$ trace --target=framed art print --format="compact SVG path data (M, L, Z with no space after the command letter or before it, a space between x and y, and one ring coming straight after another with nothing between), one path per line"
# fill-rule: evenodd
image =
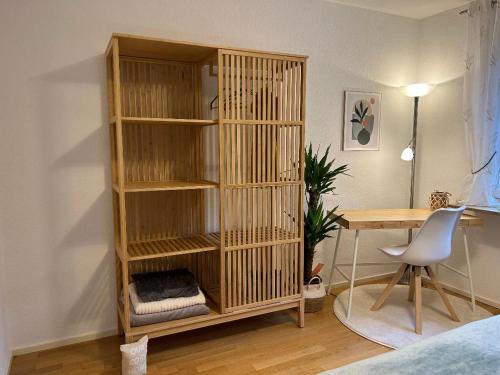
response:
M379 150L380 136L381 93L375 93L355 91L345 91L344 125L343 128L343 151L362 150Z

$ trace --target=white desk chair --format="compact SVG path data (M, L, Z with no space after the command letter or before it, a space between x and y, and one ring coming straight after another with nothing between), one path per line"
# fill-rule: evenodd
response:
M452 239L458 222L465 208L464 206L456 209L451 208L439 209L432 213L425 222L418 233L409 245L396 246L380 248L386 254L403 262L403 263L374 305L370 310L375 311L379 309L385 301L392 289L399 281L408 268L411 272L408 300L411 301L415 300L415 332L420 335L422 331L421 318L421 268L423 267L427 273L449 312L452 320L459 321L458 317L430 266L430 265L442 262L451 256L452 243Z

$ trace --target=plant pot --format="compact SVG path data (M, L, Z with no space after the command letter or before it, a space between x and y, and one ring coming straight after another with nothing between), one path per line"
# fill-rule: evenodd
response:
M310 280L308 284L304 285L304 293L303 291L305 302L305 313L311 313L319 311L323 308L325 298L326 294L325 288L320 277L316 276ZM313 280L317 280L320 282L317 284L312 284Z

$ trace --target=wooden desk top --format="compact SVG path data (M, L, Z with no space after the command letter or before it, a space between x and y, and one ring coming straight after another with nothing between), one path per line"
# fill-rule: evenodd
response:
M433 211L429 209L370 209L366 210L338 210L332 215L343 215L337 222L343 227L347 229L404 229L419 228L430 215ZM458 225L468 227L484 225L482 219L471 215L463 214Z

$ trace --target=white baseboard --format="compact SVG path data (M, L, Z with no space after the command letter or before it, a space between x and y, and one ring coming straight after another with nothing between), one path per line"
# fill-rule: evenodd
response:
M117 334L116 329L111 329L73 337L37 344L32 346L16 348L12 350L12 356L21 355L44 350L53 349L59 347L64 346L95 340L101 338L112 336Z
M27 347L16 348L12 350L11 360L9 367L9 374L10 372L10 366L12 363L13 356L18 355L26 354L43 350L51 349L63 346L95 340L97 339L116 335L116 329L110 329L99 332L52 341L39 344ZM355 284L383 279L388 277L392 277L394 273L390 272L356 279ZM470 293L445 283L441 283L444 288L450 291L466 297L470 297ZM500 309L500 302L496 301L477 295L476 296L476 300L490 306ZM333 287L341 287L348 286L350 282L344 281L333 283ZM328 288L328 283L324 285Z
M455 287L449 284L448 284L441 281L440 282L444 289L458 294L464 297L469 298L470 298L470 294L469 291L466 291ZM500 309L500 302L489 299L476 294L475 297L476 301L480 302L493 307ZM426 276L423 278L430 282L430 279Z
M394 274L394 272L388 272L390 273L386 273L369 276L355 279L355 285L362 282L377 281L375 280L383 279L388 277L392 277ZM349 286L349 282L347 281L343 281L339 282L333 283L332 287L334 288L339 287ZM325 288L329 286L329 284L325 284Z
M12 353L10 353L6 362L9 362L5 364L7 365L5 368L3 363L0 363L0 375L9 375L11 372L12 361L13 357Z
M5 375L9 375L11 372L12 365L13 359L13 355L12 350L10 356L9 360L9 364L7 368L7 374Z

